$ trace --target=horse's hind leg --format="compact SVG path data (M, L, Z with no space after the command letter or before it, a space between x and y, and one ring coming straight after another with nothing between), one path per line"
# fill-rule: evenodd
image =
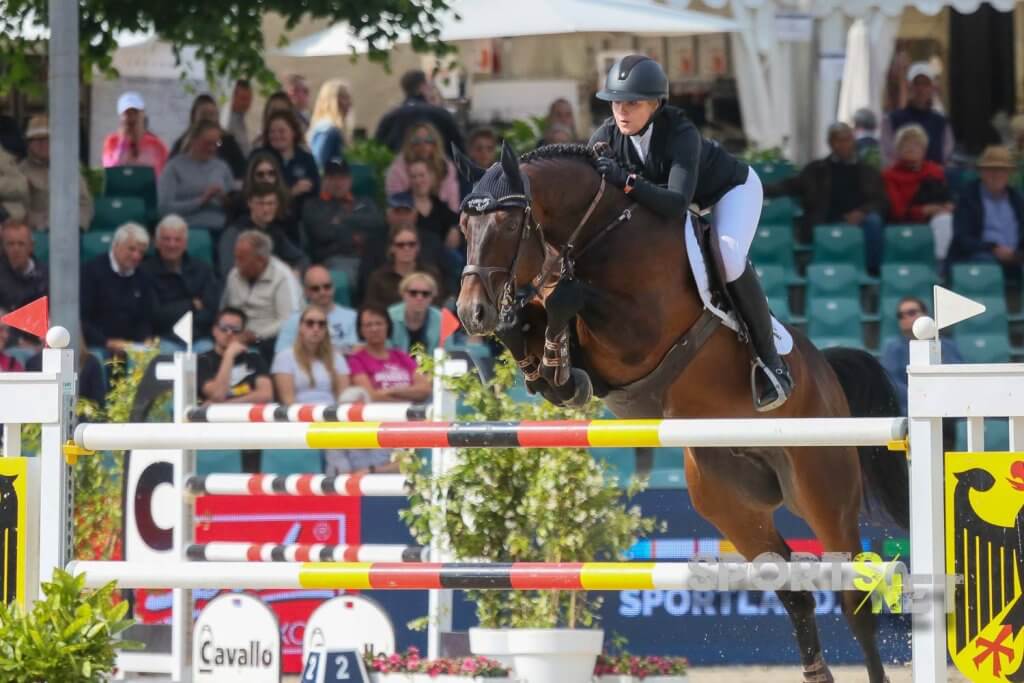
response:
M856 450L852 448L803 449L790 449L795 454L793 472L796 484L793 494L800 513L822 544L826 552L843 553L855 556L862 550L858 525L861 500L860 472ZM870 683L883 683L887 681L876 638L877 619L865 592L848 590L839 592L845 617L863 651ZM845 486L830 485L830 482L852 482Z
M793 553L774 526L773 512L783 497L776 475L763 464L735 455L729 449L701 449L694 451L688 449L685 458L685 468L690 497L696 510L720 531L749 562L766 553L774 553L788 560ZM786 609L793 625L804 672L803 683L833 683L834 679L824 660L815 617L815 600L812 593L805 591L775 591Z

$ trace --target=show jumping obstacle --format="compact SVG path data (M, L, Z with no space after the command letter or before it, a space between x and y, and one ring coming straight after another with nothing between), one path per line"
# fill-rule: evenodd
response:
M173 563L169 564L69 562L71 532L67 472L60 445L71 424L74 389L71 352L64 349L68 335L55 328L48 337L55 348L44 351L43 372L0 374L0 419L4 424L4 456L20 455L20 423L42 423L43 438L35 476L30 469L29 595L39 595L39 582L59 566L87 574L90 586L116 579L122 586L232 588L315 585L319 587L362 584L358 587L443 586L448 580L480 582L487 575L508 585L535 586L526 580L532 571L505 566L459 569L459 565L401 564ZM1024 364L941 365L941 352L933 322L914 327L924 339L910 341L908 445L911 471L911 558L914 577L931 577L933 599L915 601L912 632L912 658L914 683L946 682L944 514L942 418L966 417L968 424L968 451L984 451L984 418L1009 417L1010 450L1024 450ZM590 583L583 565L540 567L548 582L573 581L592 589L635 588L641 580L662 587L658 565L627 565L628 569L596 570L603 580ZM746 421L696 420L670 427L675 435L718 434L717 444L731 444L774 420L767 418ZM821 421L816 427L787 424L818 444L825 437L830 443L862 438L871 443L887 444L901 429L891 420L887 426L875 424L845 432L832 425L829 436L821 437ZM117 425L104 426L105 431L79 432L83 444L113 443L139 447L118 433ZM163 442L137 430L132 434L164 448L181 448L177 425L165 425ZM176 415L185 416L185 397L175 397ZM175 486L184 491L187 473L180 467ZM639 430L650 445L653 426ZM576 425L573 439L581 438L583 427ZM749 571L747 563L737 563L736 571ZM675 568L677 585L687 585ZM377 428L362 433L378 437ZM174 540L184 552L179 533ZM801 441L790 435L786 443ZM940 322L944 312L936 306Z
M243 430L232 424L184 424L175 426L174 444L186 449L341 449L490 448L694 447L707 446L715 447L883 445L906 438L906 418L792 418L768 420L610 420L546 422L416 423L381 422L304 424L250 424ZM159 449L167 446L167 425L155 423L127 424L80 424L75 431L76 446L91 450Z
M220 541L203 544L190 544L186 549L186 556L188 560L206 562L351 562L363 563L372 562L407 562L412 563L427 562L430 549L419 546L384 544L348 545L342 544L286 544L231 542Z
M236 403L216 404L193 408L187 411L187 421L195 423L284 422L351 422L374 421L413 421L430 419L431 406L406 402L382 403L349 403L333 405L309 404L284 405L275 403L261 404L246 404Z
M98 587L115 580L121 588L208 588L212 586L263 589L426 590L446 589L471 590L764 590L770 581L776 581L778 586L802 590L834 590L840 586L850 589L857 587L854 581L868 569L883 576L897 569L896 563L814 562L784 562L785 572L779 565L738 562L727 562L703 565L699 569L689 563L498 563L476 564L450 563L329 563L241 564L232 562L178 563L155 565L100 561L76 561L69 564L69 572L85 574L87 587Z
M407 493L405 477L399 474L344 475L330 476L319 474L299 474L283 476L267 474L210 474L203 476L191 476L186 481L186 490L193 495L208 495L223 496L227 495L310 496L343 496L388 497L402 496Z

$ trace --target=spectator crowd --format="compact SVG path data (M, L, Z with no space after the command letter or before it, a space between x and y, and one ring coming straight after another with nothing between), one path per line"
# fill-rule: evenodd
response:
M357 174L366 170L349 156L358 139L352 124L357 97L342 79L327 79L314 97L305 78L295 73L282 78L284 89L267 97L256 128L247 124L254 94L247 80L236 81L223 113L212 95L196 96L180 136L169 145L148 128L144 97L127 91L117 99L118 121L102 146L105 190L94 198L84 177L78 189L83 244L96 247L81 269L81 326L86 348L100 359L146 344L179 348L172 326L186 313L193 313L193 336L201 351L198 388L203 401L333 402L340 399L423 400L431 390L408 354L417 344L429 351L441 344L442 310L457 294L466 253L457 210L468 189L449 156L453 144L482 167L494 162L500 138L493 128L462 129L451 113L437 102L431 81L421 70L402 75L400 102L381 119L374 138L394 154L380 192L356 189ZM1020 282L1024 209L1018 152L1024 150L1024 118L1015 119L1012 145L990 147L976 160L977 176L950 178L953 131L935 98L936 73L924 62L909 67L906 105L881 118L866 109L828 129L829 156L809 163L797 174L766 183L766 198L793 197L802 209L795 222L797 242L810 243L817 226L841 224L862 230L867 275L877 277L884 261L886 225L928 224L940 274L959 262L999 264L1009 281ZM49 280L43 246L49 229L49 128L46 116L34 116L25 126L23 159L0 146L0 307L10 311L46 293ZM580 140L572 105L563 98L552 103L539 145ZM386 460L372 454L365 463L354 453L328 452L324 467L340 472L359 467L388 467ZM925 309L923 301L906 299L882 315L910 314ZM21 360L0 351L0 371L20 369ZM15 344L0 325L0 346ZM896 365L906 352L886 349Z

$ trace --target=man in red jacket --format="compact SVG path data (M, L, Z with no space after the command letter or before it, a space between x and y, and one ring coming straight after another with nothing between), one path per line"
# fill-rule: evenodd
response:
M952 238L952 214L953 206L943 167L924 158L928 143L928 135L920 125L912 124L902 128L897 134L895 144L897 161L882 173L889 201L889 223L930 223L934 235L936 260L943 261Z

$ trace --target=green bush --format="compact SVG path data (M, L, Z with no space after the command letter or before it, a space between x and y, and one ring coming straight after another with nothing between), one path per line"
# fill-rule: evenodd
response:
M127 602L114 603L115 584L111 583L95 591L83 591L84 576L76 577L57 569L52 582L43 584L44 598L33 603L29 611L25 612L14 602L8 605L0 605L0 680L11 683L88 683L104 681L113 670L117 649L134 649L137 644L119 640L118 636L132 624L132 620L124 618L129 608Z
M637 538L655 529L654 519L644 518L638 508L627 504L617 482L586 449L459 448L456 465L445 475L433 479L425 463L411 452L399 456L402 471L411 482L409 508L401 513L417 540L426 545L435 538L460 561L514 562L579 562L620 560ZM467 591L468 598L475 603L480 626L538 628L592 626L601 602L594 594L571 591ZM468 422L487 421L593 419L602 410L596 400L583 410L560 408L547 403L517 403L507 395L519 372L507 352L496 364L494 381L484 386L473 373L447 380L469 412L459 418ZM644 486L635 482L625 492L627 500ZM423 361L426 373L433 369L428 361Z

